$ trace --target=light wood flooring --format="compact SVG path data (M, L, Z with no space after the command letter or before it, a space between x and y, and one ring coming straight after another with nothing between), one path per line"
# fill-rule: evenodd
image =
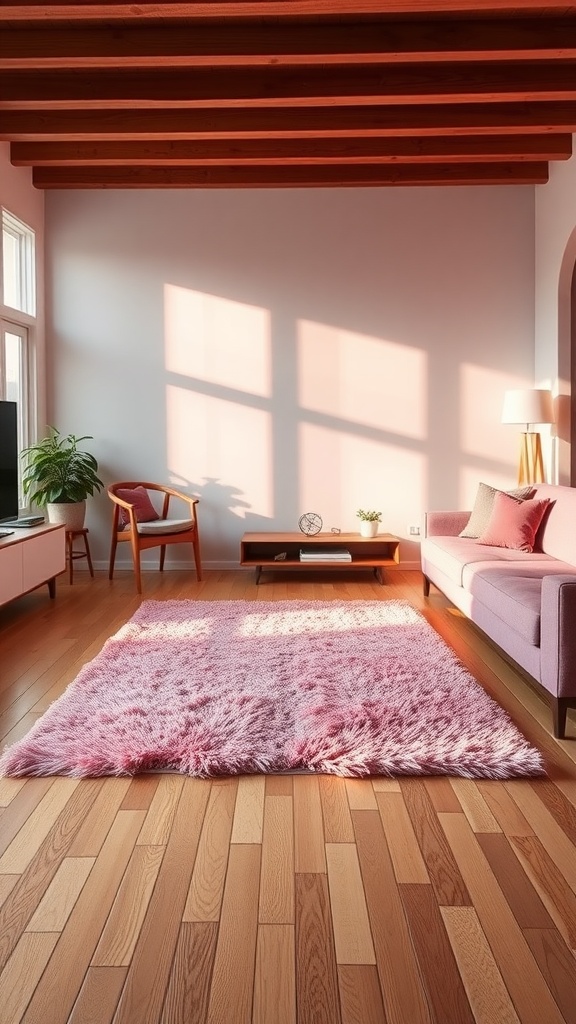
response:
M574 740L553 740L550 710L525 681L436 590L424 601L419 572L391 571L383 588L369 574L323 573L266 575L257 588L252 572L208 572L202 585L182 571L144 574L146 598L411 600L455 649L459 657L546 755L549 777L540 780L474 781L443 777L353 780L324 776L254 776L206 781L167 774L83 780L59 777L0 781L0 1022L9 1024L401 1024L576 1024L576 718L570 712L568 731ZM76 572L73 587L61 577L54 602L45 588L0 609L0 720L3 745L19 738L139 605L130 572L109 583L104 573Z

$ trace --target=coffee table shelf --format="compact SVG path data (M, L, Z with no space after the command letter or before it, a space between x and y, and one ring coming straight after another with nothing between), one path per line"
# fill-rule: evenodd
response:
M321 533L311 536L293 532L253 532L243 534L240 545L240 566L255 567L257 584L263 570L306 569L334 568L343 569L372 569L380 583L384 583L382 569L399 563L400 538L387 533L378 534L372 538L365 538L357 533ZM300 561L300 551L319 549L329 552L340 549L350 552L351 560L312 560Z

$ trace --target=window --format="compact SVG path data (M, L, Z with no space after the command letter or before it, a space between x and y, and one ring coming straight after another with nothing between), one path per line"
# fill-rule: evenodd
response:
M0 284L0 398L15 401L18 405L18 440L20 451L31 443L35 424L36 394L35 361L33 346L35 322L36 294L35 232L7 211L2 209L2 250ZM20 503L24 508L24 498L21 490Z
M28 227L7 211L2 210L3 259L3 304L34 317L36 312L35 261L35 233Z

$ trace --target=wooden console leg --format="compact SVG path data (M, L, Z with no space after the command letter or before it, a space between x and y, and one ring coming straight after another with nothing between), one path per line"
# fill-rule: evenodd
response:
M51 577L47 582L49 593L50 598L54 599L56 595L56 577Z
M423 573L423 593L425 597L428 597L430 593L430 581Z

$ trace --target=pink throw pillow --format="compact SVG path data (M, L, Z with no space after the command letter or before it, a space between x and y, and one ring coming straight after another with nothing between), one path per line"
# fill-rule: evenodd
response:
M135 506L135 513L137 522L148 522L160 519L160 517L153 505L145 488L140 486L133 489L119 488L116 492L117 496ZM122 528L130 523L128 511L120 506L120 516L119 521Z
M478 539L478 543L529 552L533 551L537 532L549 503L548 499L519 501L500 491L495 497L493 508L487 527Z

